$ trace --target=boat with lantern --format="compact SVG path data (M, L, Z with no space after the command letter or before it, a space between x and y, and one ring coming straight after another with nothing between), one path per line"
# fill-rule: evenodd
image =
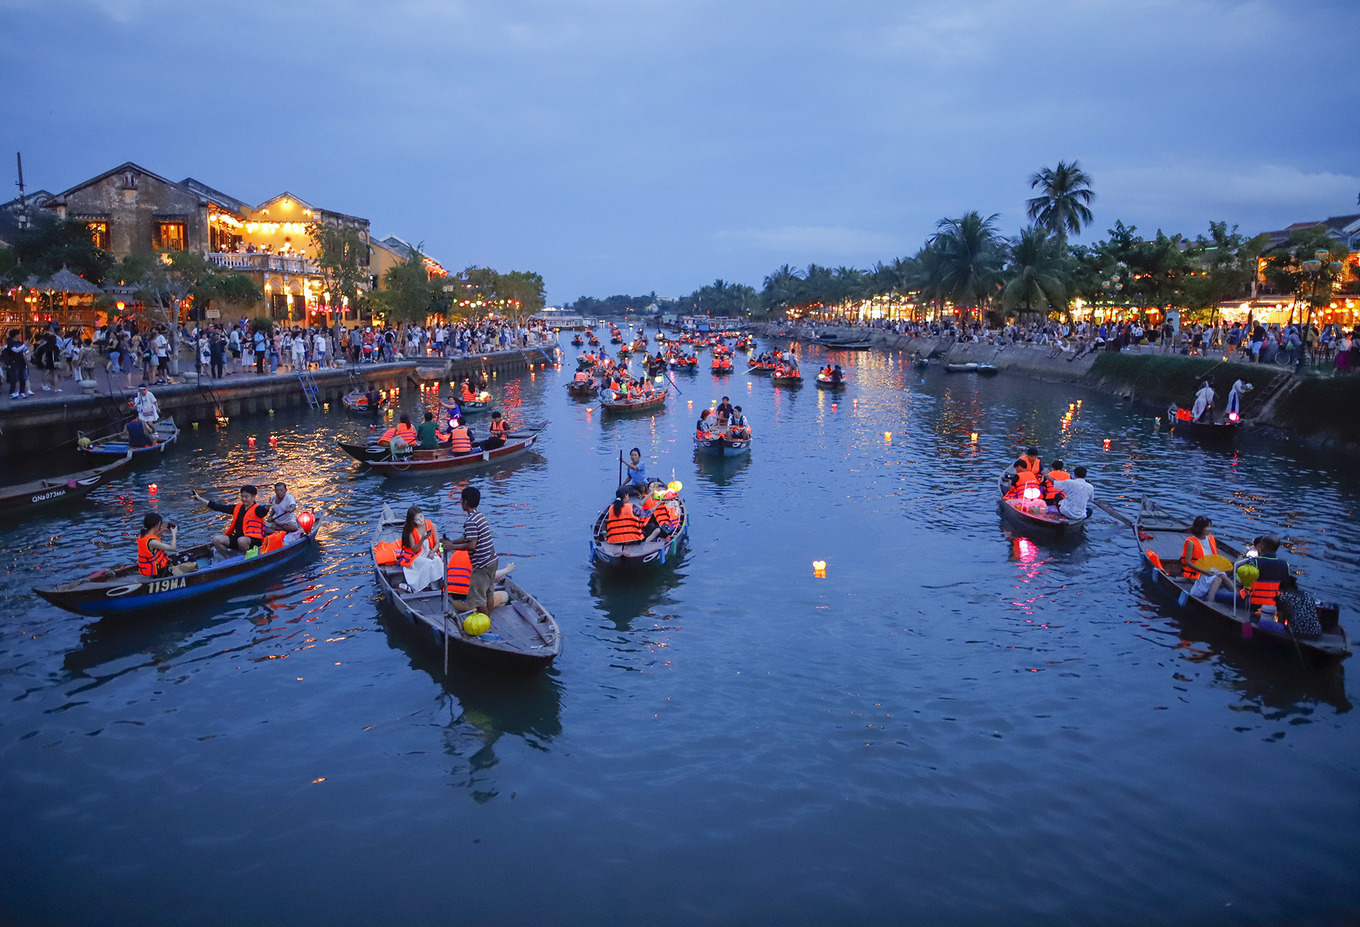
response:
M347 392L342 398L343 407L349 412L367 415L377 414L389 406L389 400L385 395L376 391L372 393L378 397L376 405L372 403L370 392L356 389Z
M102 466L57 477L0 487L0 513L10 517L21 517L33 511L84 497L97 487L112 480L133 459L130 450L123 458Z
M796 388L801 387L804 382L803 376L796 370L791 371L786 369L781 370L777 369L771 375L771 382L775 387Z
M142 459L162 454L176 442L181 431L172 419L162 419L155 424L155 442L142 446L131 446L129 433L124 425L122 430L116 434L93 438L81 433L78 438L78 445L80 452L97 457L124 457L130 454L133 458Z
M733 373L734 369L733 361L730 355L722 354L715 354L712 360L711 367L711 373L718 375L724 375Z
M218 558L211 544L196 545L169 557L172 565L195 562L199 568L193 572L163 577L150 577L140 574L136 564L98 570L82 579L47 587L35 587L34 592L52 604L71 612L94 617L126 617L156 611L222 592L289 563L316 546L317 520L311 511L298 514L299 531L285 533L278 547L269 551Z
M568 395L576 399L593 399L598 393L599 388L594 378L587 376L582 379L574 379L565 385Z
M1225 572L1224 588L1232 593L1232 602L1207 601L1190 594L1194 582L1185 577L1182 557L1184 542L1190 531L1190 520L1165 511L1145 496L1132 528L1139 557L1155 588L1174 599L1178 606L1249 638L1255 643L1280 648L1324 662L1343 659L1351 654L1352 646L1347 631L1340 625L1338 608L1320 603L1317 612L1324 632L1316 639L1295 635L1289 625L1264 617L1242 598L1237 567L1255 555L1254 550L1243 551L1221 540L1216 541L1218 553L1215 563L1196 562L1204 569L1215 567Z
M337 444L348 454L387 478L442 476L461 471L474 469L485 464L504 461L520 456L531 450L547 423L543 422L535 426L508 432L505 444L491 450L475 447L472 452L464 454L451 454L448 445L433 449L413 449L396 455L387 447L379 445L361 445L337 440Z
M688 527L687 510L679 494L683 487L679 481L672 479L664 493L663 501L673 510L674 527L670 534L662 534L653 539L621 544L605 541L608 506L595 521L590 548L592 562L598 567L611 570L628 571L664 565L678 558L686 538Z
M609 392L607 396L601 400L601 410L616 414L623 414L656 411L664 409L668 391L663 389L650 396L631 398L617 392Z
M848 388L848 382L843 375L837 379L834 373L828 374L823 371L819 371L816 377L816 386L823 389L839 390Z
M1018 496L1010 494L1010 479L1004 472L998 482L1000 497L998 501L998 512L1004 522L1028 535L1041 538L1075 538L1083 535L1085 526L1090 516L1090 510L1082 518L1070 518L1059 513L1050 513L1041 488L1036 484L1031 484Z
M561 651L562 636L554 617L538 600L508 577L515 567L513 561L497 571L494 589L498 603L486 614L487 628L481 632L467 620L473 613L463 600L446 598L442 587L411 592L403 588L404 571L394 563L380 563L379 553L386 545L399 544L403 522L385 505L382 518L373 536L371 554L378 586L391 610L425 641L449 654L508 669L532 670L549 666Z
M1235 439L1238 430L1241 426L1240 418L1230 418L1221 422L1207 421L1196 421L1191 410L1181 408L1173 402L1168 408L1166 413L1169 431L1184 438L1217 443L1232 443Z
M461 410L463 417L483 413L489 410L491 406L491 399L489 391L484 390L474 394L471 399L461 398L454 400L441 401L441 405L446 412Z

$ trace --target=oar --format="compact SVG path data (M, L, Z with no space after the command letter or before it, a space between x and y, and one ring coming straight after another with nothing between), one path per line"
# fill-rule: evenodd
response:
M618 478L616 482L616 486L622 486L623 481L622 480L623 462L622 451L620 447L618 461Z
M443 623L444 639L444 658L443 671L446 678L448 674L449 630L448 616L449 606L448 575L448 567L449 553L443 553L441 557L445 568L445 575L441 600L441 619Z
M667 370L667 377L672 385L676 388L677 394L683 395L683 391L679 388L678 384L675 380L673 370Z
M1133 523L1107 503L1093 499L1092 504L1100 509L1110 516L1128 527L1132 527Z

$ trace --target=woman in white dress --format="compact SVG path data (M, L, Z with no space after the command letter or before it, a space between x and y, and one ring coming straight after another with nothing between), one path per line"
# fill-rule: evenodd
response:
M418 592L426 588L444 575L444 562L438 551L438 532L425 518L419 506L411 506L408 510L402 534L402 549L398 556L405 560L408 551L415 551L413 559L403 565L405 584L411 591ZM432 549L429 542L430 534L434 535L436 549Z

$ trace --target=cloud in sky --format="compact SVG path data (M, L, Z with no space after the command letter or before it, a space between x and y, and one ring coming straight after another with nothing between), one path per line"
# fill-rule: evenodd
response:
M865 0L855 3L689 0L522 0L496 4L443 0L242 2L226 7L147 0L0 0L8 89L0 105L32 184L60 190L128 159L175 179L190 175L254 202L287 188L323 206L371 218L375 232L420 241L446 266L482 265L543 272L553 301L628 291L681 295L717 277L756 285L780 263L871 264L914 253L941 219L970 209L999 214L1003 231L1018 231L1033 171L1075 157L1095 178L1095 236L1116 222L1192 233L1224 219L1251 231L1356 209L1359 85L1343 76L1360 4L1323 0L1300 10L1265 0L1059 0L1039 5L1010 0Z

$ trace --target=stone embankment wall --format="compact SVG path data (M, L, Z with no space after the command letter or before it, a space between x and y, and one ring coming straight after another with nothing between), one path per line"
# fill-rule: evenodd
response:
M91 395L67 392L59 396L41 394L20 402L10 401L0 412L0 460L74 445L81 432L105 432L115 417L131 418L129 403L136 390L113 389L101 372L101 391ZM460 378L475 374L517 375L529 368L556 362L555 344L540 347L449 359L425 358L381 364L367 364L312 371L320 402L338 403L348 391L373 385L384 391L393 387L416 388L421 384ZM199 384L191 373L172 385L153 387L163 415L183 427L193 422L212 422L219 411L232 419L309 405L298 376L286 373L259 376L251 372ZM72 388L69 379L63 388Z

